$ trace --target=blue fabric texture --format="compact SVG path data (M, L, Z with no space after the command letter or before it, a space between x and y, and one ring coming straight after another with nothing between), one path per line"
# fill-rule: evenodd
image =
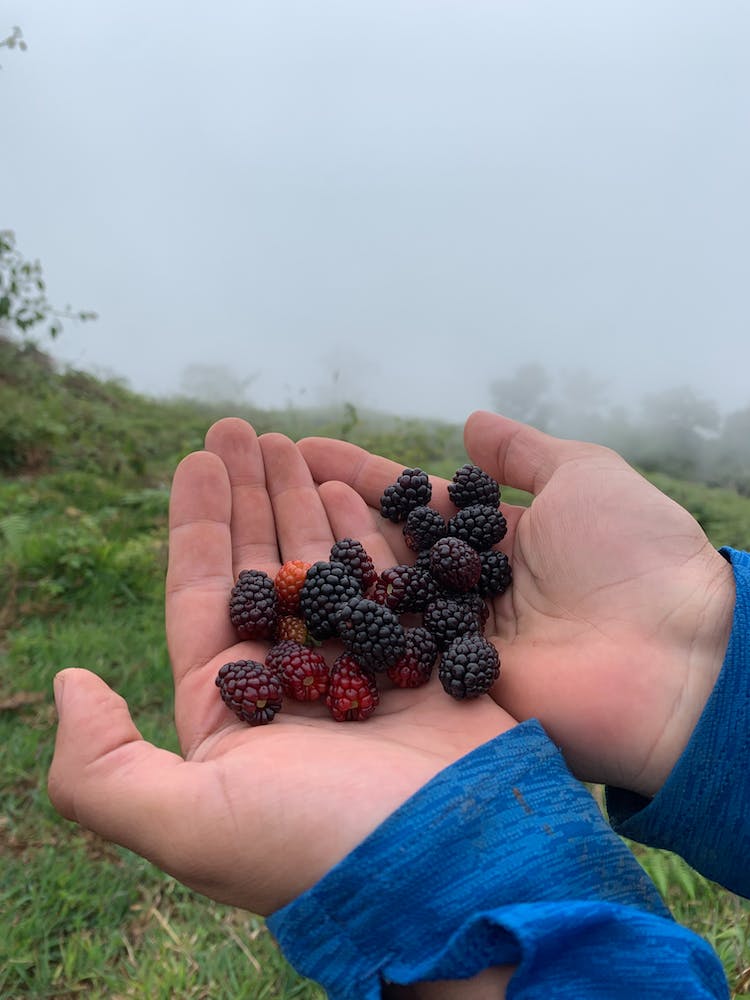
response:
M530 720L478 748L437 775L306 893L267 920L290 964L325 987L331 1000L378 1000L383 981L406 984L432 979L461 979L497 964L519 964L507 991L508 998L613 999L727 998L729 992L719 959L703 940L673 921L653 886L622 841L611 830L589 792L572 777L558 751L536 720Z
M724 662L717 682L687 746L664 785L652 800L620 789L608 788L606 798L608 815L614 829L623 836L677 853L702 874L741 895L750 897L750 553L724 548L722 552L731 562L735 575L736 597L732 630Z

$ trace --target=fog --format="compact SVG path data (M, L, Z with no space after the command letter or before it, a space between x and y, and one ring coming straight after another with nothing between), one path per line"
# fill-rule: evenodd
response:
M584 369L605 383L607 399L624 404L673 385L690 385L725 411L750 406L750 5L746 1L538 2L519 0L358 0L354 2L178 2L107 4L78 0L62 4L5 1L0 37L21 26L28 51L0 49L0 108L3 120L0 228L14 230L22 253L41 260L52 302L98 312L96 323L67 323L52 353L77 367L118 375L146 394L177 394L197 364L225 372L257 406L348 401L393 412L461 420L473 409L494 404L490 386L532 361L558 374Z

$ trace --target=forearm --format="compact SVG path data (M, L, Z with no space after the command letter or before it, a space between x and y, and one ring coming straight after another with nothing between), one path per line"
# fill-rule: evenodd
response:
M528 998L554 996L561 1000L591 996L590 983L606 984L608 998L726 998L726 983L720 963L705 942L673 921L653 886L624 844L609 830L590 794L572 777L538 723L530 721L491 741L445 770L400 808L313 888L267 921L288 959L302 973L324 984L332 1000L379 1000L384 996L412 1000L484 1000L501 996ZM417 992L391 993L393 983Z
M417 983L411 986L385 985L382 992L383 1000L503 1000L506 995L506 989L516 966L491 967L490 968L467 980L445 980L434 982Z

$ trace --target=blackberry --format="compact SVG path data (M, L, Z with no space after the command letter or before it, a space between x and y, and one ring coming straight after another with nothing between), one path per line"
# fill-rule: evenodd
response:
M505 517L495 508L479 505L472 505L459 511L448 520L448 535L462 539L478 551L485 551L501 540L506 535L507 525Z
M307 627L302 619L296 616L290 615L282 615L278 620L276 635L277 641L288 640L293 640L302 645L312 645L314 642L309 634Z
M455 639L443 652L438 672L438 676L445 691L456 699L471 699L487 693L499 675L500 662L497 650L493 644L480 635L468 635Z
M493 596L503 594L512 582L512 572L508 557L503 553L492 549L485 552L480 553L481 571L478 587L479 593L485 596Z
M362 593L366 592L375 582L378 575L373 562L360 541L350 538L345 538L335 542L330 551L330 560L342 563L346 566L351 576L355 577L360 582Z
M390 609L367 598L355 598L342 607L338 616L338 633L346 649L362 666L375 671L383 671L393 664L402 654L405 646L404 630L398 618Z
M388 668L387 675L396 686L403 688L415 688L423 685L429 681L438 653L438 648L434 638L428 630L422 627L414 627L405 630L405 648L401 656L392 666Z
M276 629L278 616L278 598L273 579L264 572L257 570L245 570L240 573L238 579L231 591L229 609L230 619L241 639L264 639L273 638Z
M433 577L441 586L453 591L466 592L478 585L482 567L479 553L466 542L456 537L446 537L436 542L430 550L430 569Z
M456 472L451 483L447 487L450 499L457 508L462 509L474 505L480 505L497 508L500 501L500 486L490 475L471 463L467 463Z
M387 486L380 500L380 511L383 517L395 522L400 522L406 519L410 511L420 506L426 506L431 498L432 488L426 473L419 468L405 468L394 484Z
M300 593L300 614L313 638L320 641L333 637L336 633L336 616L341 606L353 598L361 595L362 591L359 581L351 575L343 563L336 562L318 561L310 567Z
M438 540L447 534L447 525L444 517L436 510L427 506L420 506L408 513L403 529L404 538L409 548L417 552L429 549Z
M392 610L402 611L409 579L412 569L409 565L399 564L385 570L379 575L371 592L372 599L378 603Z
M373 713L379 702L379 695L374 676L370 671L358 664L356 660L347 653L338 655L331 668L328 691L326 697L326 704L335 721L364 721Z
M253 660L239 660L224 664L220 669L215 680L223 701L241 720L253 725L263 725L271 722L282 706L282 684L278 676L263 664Z
M432 599L424 609L423 624L433 636L439 649L443 649L455 639L468 634L480 634L483 627L480 611L475 605L459 598L460 594L453 597L439 596Z
M310 567L311 563L300 560L291 560L284 563L274 578L274 584L277 590L279 614L284 615L291 615L297 613L299 605L299 594L304 582L307 571Z
M326 661L320 653L292 640L284 640L273 645L266 657L265 664L267 668L277 674L281 682L284 694L298 701L315 701L326 694L329 681L329 669Z

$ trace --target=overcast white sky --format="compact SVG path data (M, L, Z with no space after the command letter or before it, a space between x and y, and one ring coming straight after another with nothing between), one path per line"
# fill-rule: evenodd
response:
M225 364L237 375L256 376L249 393L256 403L318 401L328 395L394 411L460 419L490 401L488 383L533 360L554 370L583 367L610 381L613 394L630 396L687 382L728 409L750 405L750 7L748 0L494 0L237 0L102 3L98 0L2 0L0 38L19 24L29 47L25 54L0 49L0 228L14 229L23 254L42 261L52 301L99 312L97 323L67 326L54 352L80 367L112 370L148 394L176 392L187 364Z

